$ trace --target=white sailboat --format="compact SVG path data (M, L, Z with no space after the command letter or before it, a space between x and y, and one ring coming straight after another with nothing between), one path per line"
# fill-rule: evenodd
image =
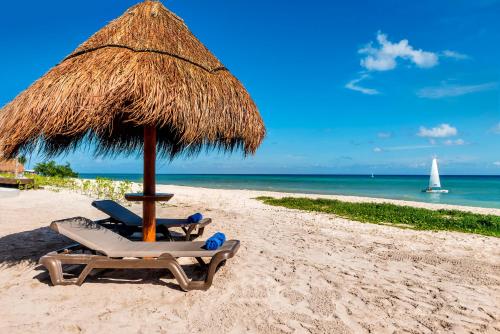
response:
M428 188L424 189L423 192L432 193L448 193L448 190L444 189L441 188L440 176L439 175L437 160L436 158L433 158L432 163L429 182Z

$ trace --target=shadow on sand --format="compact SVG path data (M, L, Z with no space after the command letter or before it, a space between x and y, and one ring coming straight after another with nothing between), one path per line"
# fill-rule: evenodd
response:
M0 267L10 267L26 261L31 264L36 264L40 257L51 251L62 248L72 243L71 240L54 232L49 227L44 227L7 235L0 238Z
M36 229L12 234L0 237L0 268L8 268L23 263L35 266L36 271L41 271L34 278L44 283L50 284L50 279L48 274L44 267L37 264L40 257L52 251L63 248L74 243L73 241L57 233L46 227ZM163 285L175 289L179 289L178 285L174 283L163 281L173 279L173 275L167 270L158 270L148 269L134 270L122 269L120 270L95 270L86 280L84 284L101 283L130 284L148 284ZM202 280L204 277L204 270L197 264L186 264L182 266L188 276L195 280ZM68 272L68 277L77 276L83 268L83 266L77 266Z

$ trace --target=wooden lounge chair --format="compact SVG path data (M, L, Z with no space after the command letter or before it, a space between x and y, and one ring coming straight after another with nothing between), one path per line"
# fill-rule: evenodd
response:
M228 240L218 249L213 251L205 250L203 241L195 242L186 241L172 242L136 242L128 240L111 230L83 217L76 217L68 219L52 222L49 228L79 243L61 250L49 253L40 259L39 263L47 268L53 285L68 285L72 284L81 285L89 273L94 269L159 269L164 268L170 270L182 289L186 291L193 290L206 290L211 286L214 275L221 263L235 255L241 243L237 240ZM191 281L176 259L186 257L193 257L206 269L206 275L204 281ZM77 278L64 278L63 265L86 265ZM202 258L210 258L208 265Z
M122 206L116 202L111 200L99 200L92 202L92 205L99 210L107 214L110 218L99 221L97 223L115 230L122 236L130 237L133 233L142 231L142 218L133 212ZM196 223L189 222L188 219L175 219L157 218L157 231L165 236L169 240L174 240L173 235L168 229L174 227L180 227L184 232L182 239L189 241L202 236L204 231L204 228L212 222L212 218L205 218Z

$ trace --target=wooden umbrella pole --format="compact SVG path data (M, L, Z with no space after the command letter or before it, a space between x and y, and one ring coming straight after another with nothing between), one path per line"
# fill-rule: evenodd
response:
M155 178L156 143L156 128L153 126L146 126L144 129L144 172L143 195L155 195L156 191ZM143 200L143 241L150 242L156 242L156 220L155 203L154 199Z

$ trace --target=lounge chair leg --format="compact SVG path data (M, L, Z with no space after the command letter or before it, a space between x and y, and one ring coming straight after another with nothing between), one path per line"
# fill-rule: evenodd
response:
M63 274L61 261L57 259L45 256L40 259L39 263L48 269L51 280L51 282L54 286L59 285L67 285L74 284L78 281L75 279L65 279Z
M186 235L186 241L191 241L196 239L202 236L204 231L204 227L199 227L197 230L196 234L192 234L192 229L189 234ZM193 229L194 231L194 228Z
M79 286L81 286L86 278L90 273L93 269L93 267L92 263L88 263L90 264L87 264L80 274L75 284Z
M205 227L200 227L197 232L196 237L197 238L201 237L203 235Z
M184 237L186 241L191 241L191 234L194 228L194 226L192 225L187 228L183 227L181 227L185 234L185 237Z
M235 254L231 254L231 252L223 251L224 252L220 252L213 257L208 267L207 274L205 280L206 289L208 289L211 285L216 272L219 267L221 263L225 262L225 261L230 258Z
M206 267L207 265L203 259L199 257L196 257L196 259L198 262L202 267Z
M191 290L190 287L190 281L185 272L175 258L174 258L170 255L165 255L161 257L161 259L166 261L165 265L167 269L171 272L177 281L182 290L187 291Z
M169 241L173 241L173 239L171 234L168 228L163 225L159 225L161 226L157 226L157 232L161 233L165 238L165 239Z
M193 281L188 278L185 272L175 258L168 254L162 255L159 259L166 261L165 265L171 272L176 279L180 286L182 290L186 291L195 290L208 290L212 284L214 276L221 262L222 262L234 256L234 253L229 251L221 251L214 256L210 262L208 266L206 275L204 281ZM205 262L200 258L196 258L200 264Z
M43 257L39 260L40 264L46 267L49 273L51 281L54 286L57 285L61 284L63 280L62 267L61 263L57 260L44 257Z
M204 227L198 227L197 232L196 234L193 234L193 232L197 227L196 225L192 225L187 228L183 227L182 228L185 234L185 240L187 241L191 241L202 236L204 231Z

